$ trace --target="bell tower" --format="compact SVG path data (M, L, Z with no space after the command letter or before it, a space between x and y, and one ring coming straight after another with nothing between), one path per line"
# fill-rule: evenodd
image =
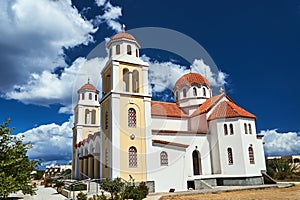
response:
M129 179L129 175L132 175L136 181L143 181L147 180L146 157L146 139L151 133L150 125L151 121L151 96L148 89L148 64L139 58L140 45L134 37L130 34L125 32L125 27L123 24L123 31L113 36L107 44L109 52L109 60L101 73L102 81L103 96L100 101L101 107L101 125L103 134L102 147L103 156L102 157L102 177L108 177L112 178L121 177L125 179Z
M100 114L100 105L98 100L99 92L89 81L85 84L77 91L78 96L78 100L76 105L74 109L74 116L73 139L72 163L72 172L73 178L79 179L79 166L78 159L80 156L77 151L76 146L78 144L84 140L87 139L89 134L93 134L100 131L100 122L99 118Z

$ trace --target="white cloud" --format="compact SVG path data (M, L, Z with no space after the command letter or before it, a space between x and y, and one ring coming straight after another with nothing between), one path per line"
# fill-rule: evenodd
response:
M88 78L90 78L90 82L99 88L100 76L100 71L104 66L107 60L106 58L96 58L89 60L81 57L76 59L70 67L65 69L59 78L57 75L46 70L40 74L32 73L29 80L26 84L20 85L16 85L14 90L6 94L6 98L11 99L15 99L20 101L26 104L31 104L47 106L51 104L59 104L63 105L59 112L62 113L72 113L73 106L72 101L76 102L77 98L77 91L81 86L87 82Z
M104 14L96 17L96 20L94 20L94 23L97 24L101 23L106 22L109 27L113 30L118 31L116 32L121 32L122 28L121 24L117 21L122 15L122 8L118 6L114 6L109 2L107 2L104 7ZM96 0L97 5L103 5L105 2L106 1Z
M272 130L264 130L259 133L264 135L264 139L263 139L265 143L264 146L265 150L265 154L269 156L293 155L299 155L300 153L300 133L294 132L279 133L276 128Z
M95 0L97 6L99 7L103 6L106 2L106 0Z
M149 63L150 67L149 68L149 82L152 87L152 92L161 92L167 89L172 90L177 80L182 76L190 72L190 69L188 69L184 66L179 65L171 62L165 62L151 61L149 57L144 55L140 58ZM227 74L226 74L218 70L218 74L213 74L209 66L204 63L203 60L199 60L195 59L193 63L192 71L201 74L206 77L213 87L218 87L222 86L226 84L226 80Z
M87 44L93 41L92 33L96 31L91 22L87 21L79 14L77 9L72 5L71 0L58 1L42 0L5 0L0 2L0 23L1 27L0 32L0 60L1 68L0 91L5 92L10 91L14 85L23 84L28 81L28 77L33 78L31 75L34 73L43 76L40 74L46 70L52 71L55 67L66 67L63 48L67 49L82 44Z
M73 121L73 117L70 117L69 121L66 122L60 125L53 123L45 125L40 126L27 131L23 133L19 133L18 136L24 136L24 142L28 143L28 142L32 144L32 148L28 152L28 156L32 159L42 159L46 162L58 160L69 161L71 160L72 144L72 139L73 135L72 133Z

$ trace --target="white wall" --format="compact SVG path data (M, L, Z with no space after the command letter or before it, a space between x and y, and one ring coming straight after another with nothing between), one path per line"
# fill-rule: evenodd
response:
M172 118L156 117L152 117L151 128L153 130L166 130L183 131L188 131L188 120L184 118Z

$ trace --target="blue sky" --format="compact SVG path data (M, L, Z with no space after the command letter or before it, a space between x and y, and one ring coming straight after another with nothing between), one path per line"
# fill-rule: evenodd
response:
M144 27L158 27L171 29L184 34L197 41L209 54L224 77L226 93L239 105L257 116L257 133L265 134L265 150L267 155L281 155L300 154L299 124L300 120L300 108L298 104L300 93L297 82L300 70L300 36L300 0L230 1L203 0L195 1L168 1L109 0L63 1L5 0L0 2L0 75L0 103L1 107L0 118L2 122L8 117L12 118L11 126L15 128L14 134L25 134L25 140L33 143L33 148L29 153L32 158L41 157L48 163L58 160L66 161L71 159L72 93L77 86L74 82L76 73L86 61L87 56L97 45L121 30L121 24L126 24L127 30ZM168 70L175 67L182 73L191 63L171 53L149 49L142 49L141 53L150 61L150 68L153 73L150 81L159 81L163 78L156 72L157 68ZM168 100L167 92L161 89L153 90L153 98ZM91 66L103 63L103 58L89 63ZM82 77L81 81L83 84L87 77ZM51 153L54 149L58 149L59 153L55 152Z

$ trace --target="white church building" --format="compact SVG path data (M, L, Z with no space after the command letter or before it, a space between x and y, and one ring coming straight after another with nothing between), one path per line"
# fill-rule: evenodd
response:
M83 179L122 178L129 181L129 174L138 182L145 181L152 192L166 192L172 189L178 191L204 188L208 186L225 185L248 185L263 184L262 173L266 170L263 146L262 135L256 135L255 116L237 105L231 98L222 91L217 96L212 96L212 87L206 78L199 74L190 72L178 79L172 90L175 102L171 103L167 102L152 101L148 88L148 74L149 64L139 58L140 43L132 36L124 31L113 36L107 44L109 52L109 59L102 71L98 74L102 76L102 96L100 100L97 88L88 82L78 90L78 102L74 109L73 148L72 172L75 179Z

